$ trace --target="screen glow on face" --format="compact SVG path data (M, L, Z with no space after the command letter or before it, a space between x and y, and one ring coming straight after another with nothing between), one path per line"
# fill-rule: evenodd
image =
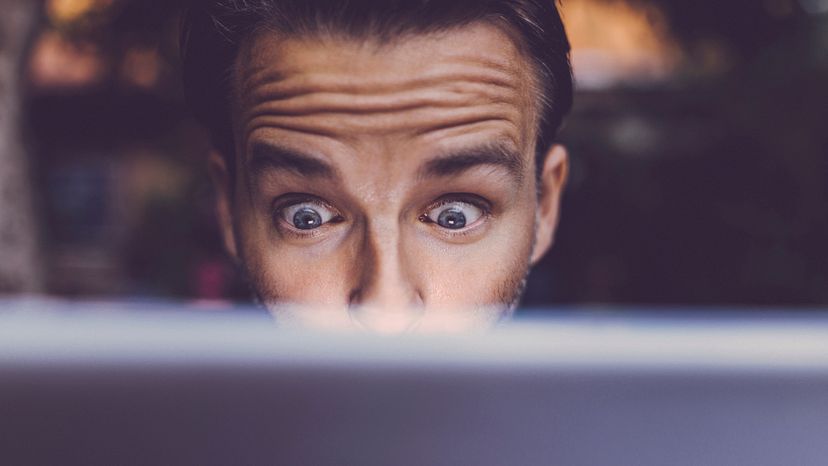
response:
M534 175L535 119L533 87L524 58L508 35L494 25L479 24L433 36L414 37L392 47L375 49L362 43L314 38L286 39L265 34L250 44L249 61L242 63L236 77L241 103L236 117L239 146L234 225L224 231L234 232L244 266L262 302L328 306L348 312L361 307L446 312L451 309L511 308L520 294L532 252L537 212L537 192Z

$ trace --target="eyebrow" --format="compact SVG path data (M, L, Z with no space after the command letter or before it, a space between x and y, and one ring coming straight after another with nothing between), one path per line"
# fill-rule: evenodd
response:
M512 144L501 142L492 142L455 151L437 156L423 165L419 171L420 178L455 176L476 167L486 165L505 168L508 172L518 183L522 182L524 162L520 152L516 150Z
M247 163L248 173L255 179L272 170L293 172L304 177L327 178L335 178L337 172L332 166L316 157L277 145L269 143L257 142L252 145Z

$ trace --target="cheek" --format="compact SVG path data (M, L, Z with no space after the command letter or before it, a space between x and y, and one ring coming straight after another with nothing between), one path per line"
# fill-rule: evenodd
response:
M340 304L342 296L348 294L342 277L347 277L353 264L348 261L349 251L341 246L330 242L323 248L311 248L295 246L279 239L270 219L265 216L252 215L240 218L239 233L239 240L243 263L246 273L258 295L266 303L281 302L327 305Z
M314 305L342 305L343 297L348 295L348 285L343 278L351 276L351 265L343 253L339 252L333 254L315 255L292 248L276 246L255 252L246 263L248 274L261 298L267 303L281 302Z
M529 268L529 258L531 254L534 225L534 221L497 225L484 239L472 244L460 246L427 244L420 248L417 256L421 266L423 287L427 290L433 304L444 307L487 305L497 305L510 302L519 290Z
M264 302L275 302L298 303L310 305L337 306L343 304L343 296L348 296L348 285L344 278L351 276L353 254L340 244L327 243L320 247L305 247L293 245L269 236L267 240L260 243L266 246L260 250L257 260L249 265L251 276L255 272L254 284Z

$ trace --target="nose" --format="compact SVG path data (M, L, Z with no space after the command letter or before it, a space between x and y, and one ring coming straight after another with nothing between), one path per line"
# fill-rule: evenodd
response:
M384 333L395 333L407 331L416 325L423 313L423 299L416 280L415 265L405 250L405 244L398 227L375 225L366 228L356 252L357 273L349 299L351 318L360 326L369 330Z

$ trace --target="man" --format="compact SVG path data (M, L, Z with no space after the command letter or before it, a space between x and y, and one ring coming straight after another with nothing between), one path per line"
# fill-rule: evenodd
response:
M510 313L518 302L529 268L550 249L558 218L559 202L567 174L567 152L554 143L556 132L573 101L568 41L554 0L242 0L198 2L186 13L182 41L185 84L192 107L211 132L216 148L209 165L217 191L217 212L226 248L247 274L259 298L279 317L333 325L356 325L380 330L447 329L496 320Z

